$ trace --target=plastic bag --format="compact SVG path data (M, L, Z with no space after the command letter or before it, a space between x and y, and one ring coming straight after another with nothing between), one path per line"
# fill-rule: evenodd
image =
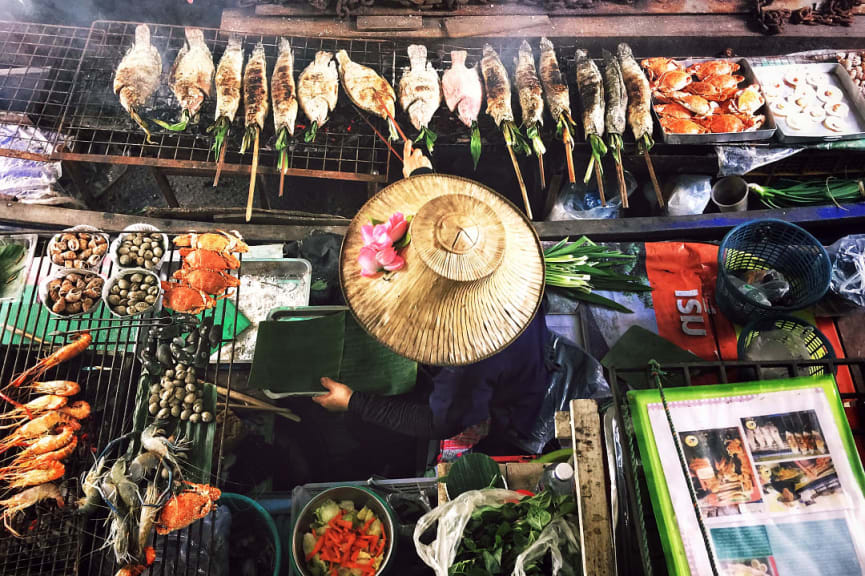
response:
M548 364L551 368L547 389L534 428L527 438L515 438L514 442L525 451L537 454L542 452L546 444L555 437L555 413L559 411L568 411L570 400L581 398L602 398L611 396L610 388L603 374L603 369L599 362L574 343L557 335L552 335L548 351Z
M832 265L830 287L831 293L841 298L850 306L861 308L865 307L865 235L850 235L839 240L828 249Z
M521 499L522 495L508 490L498 489L485 489L487 490L465 492L452 501L440 505L420 518L415 528L413 538L417 554L425 564L434 570L437 576L448 576L448 571L454 560L466 525L475 509L480 507L501 505L510 500ZM422 544L421 539L422 535L433 526L437 521L436 538L429 544Z
M582 572L579 568L564 561L563 551L567 549L571 555L580 555L580 548L577 530L562 517L548 524L541 533L536 541L517 556L513 576L527 576L525 569L526 565L542 559L549 550L552 561L552 570L551 575L574 576Z
M568 183L563 184L559 192L555 203L546 219L548 221L557 221L581 219L606 219L618 217L621 205L615 173L609 173L604 177L605 187L606 207L601 206L600 196L594 179L587 185L579 181L572 185ZM630 198L637 185L632 175L628 171L624 172L627 193Z
M733 175L743 175L755 169L778 161L800 152L803 148L778 147L738 146L720 145L714 147L718 162L718 177Z
M682 174L675 177L672 183L672 189L667 198L667 214L675 216L680 215L687 215L702 214L710 200L712 186L710 176L695 174Z

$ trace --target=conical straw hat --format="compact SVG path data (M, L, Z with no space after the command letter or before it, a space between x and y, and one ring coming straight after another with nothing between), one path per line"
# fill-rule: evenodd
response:
M397 353L421 363L436 365L461 365L474 363L498 352L515 340L530 322L540 305L544 283L544 266L541 246L532 226L522 213L503 197L479 183L455 176L429 174L401 180L385 188L365 204L351 222L343 243L340 260L341 284L346 301L360 324L373 337ZM401 270L374 278L362 277L358 257L363 242L360 227L373 221L386 221L396 212L414 216L410 225L411 243L400 252L407 263Z

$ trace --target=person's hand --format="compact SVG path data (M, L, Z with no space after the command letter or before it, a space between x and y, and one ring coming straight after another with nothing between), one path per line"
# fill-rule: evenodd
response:
M432 170L432 165L429 159L424 155L420 149L413 149L412 142L408 140L404 144L403 163L403 174L407 179L415 169L426 167Z
M321 385L328 390L328 393L318 396L312 397L312 400L323 407L327 410L333 412L343 412L348 410L349 401L353 392L351 388L343 384L326 377L320 379Z

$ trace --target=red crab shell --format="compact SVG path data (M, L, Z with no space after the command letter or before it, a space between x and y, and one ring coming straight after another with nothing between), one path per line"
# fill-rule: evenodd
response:
M648 73L650 80L653 80L658 78L666 72L681 69L681 67L673 58L658 57L641 60L640 64Z
M700 81L710 76L717 75L729 75L739 70L740 66L734 62L723 60L716 60L712 61L696 63L687 68L688 72L696 76Z
M220 271L201 269L179 269L172 276L185 285L210 295L223 295L228 288L238 286L240 283L239 279L234 276Z
M233 255L212 250L187 248L178 250L183 260L183 266L189 268L215 270L238 269L240 266L240 261Z
M186 527L210 513L214 506L215 501L221 497L221 490L208 485L184 482L184 490L167 501L161 510L156 525L157 534L164 535Z
M163 302L165 307L181 313L197 314L207 309L213 308L216 304L216 300L200 290L198 290L173 282L162 282L161 284L164 291Z
M189 247L199 249L213 250L219 252L248 252L248 246L236 231L232 234L220 230L215 233L204 233L202 234L192 233L176 236L173 241L177 247Z

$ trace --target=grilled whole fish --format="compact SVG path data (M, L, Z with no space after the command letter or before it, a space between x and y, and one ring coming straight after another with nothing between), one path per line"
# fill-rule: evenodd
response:
M514 59L515 69L515 83L517 88L522 114L522 121L524 126L543 125L543 98L541 84L537 74L532 49L528 42L524 40L519 49L518 57Z
M319 51L312 62L304 69L299 78L297 88L299 102L302 109L311 122L320 127L327 122L329 113L335 109L338 99L339 76L336 64L333 60L333 54L325 51Z
M210 96L214 70L214 66L211 53L205 42L203 33L199 28L186 27L185 32L186 41L177 56L171 70L169 84L182 109L184 116L190 118L195 118L199 112L205 98Z
M344 90L354 104L365 111L386 119L394 115L394 105L396 98L393 88L387 81L372 69L352 61L345 50L341 50L335 55L339 68L339 73ZM396 139L391 125L391 139Z
M507 72L495 50L488 43L483 50L483 57L481 61L481 70L484 78L487 104L486 113L491 116L497 125L501 126L502 122L514 122L514 117L511 105L511 87Z
M294 63L294 57L288 38L279 38L279 50L271 81L271 87L274 121L275 130L278 135L282 129L286 129L290 135L294 134L298 105L293 67Z
M623 135L627 126L626 114L627 110L627 92L622 75L621 69L617 60L609 51L603 50L604 64L604 90L606 98L605 127L607 134Z
M244 74L243 88L245 115L245 126L250 127L256 127L262 131L268 112L268 94L266 57L263 44L259 42L254 48L248 60Z
M410 45L407 50L411 66L406 67L398 85L400 106L408 115L411 123L417 131L426 128L441 103L441 91L438 74L427 60L427 48L422 45Z
M480 112L483 90L481 80L476 67L466 68L465 63L467 51L451 51L451 67L442 75L442 89L447 106L451 112L457 111L458 119L469 128L476 121Z
M575 55L575 59L577 86L581 103L584 132L587 141L591 135L602 136L604 131L604 100L603 79L597 66L588 56L586 51L578 49Z
M558 64L554 46L546 37L540 39L540 77L545 97L551 115L557 122L563 113L570 117L571 113L569 90Z
M229 123L233 121L239 108L242 82L242 72L244 55L240 38L233 35L229 41L216 69L215 81L216 91L216 104L215 119L226 118Z
M628 96L627 111L628 122L635 138L638 142L646 136L652 137L653 125L651 114L651 90L648 80L634 58L631 48L626 43L620 43L617 48L617 54Z
M113 82L113 92L118 95L122 106L146 133L148 142L150 141L150 134L147 125L141 118L138 111L158 88L162 69L162 61L159 52L150 42L150 31L148 25L142 24L135 29L135 40L122 59L116 70Z

